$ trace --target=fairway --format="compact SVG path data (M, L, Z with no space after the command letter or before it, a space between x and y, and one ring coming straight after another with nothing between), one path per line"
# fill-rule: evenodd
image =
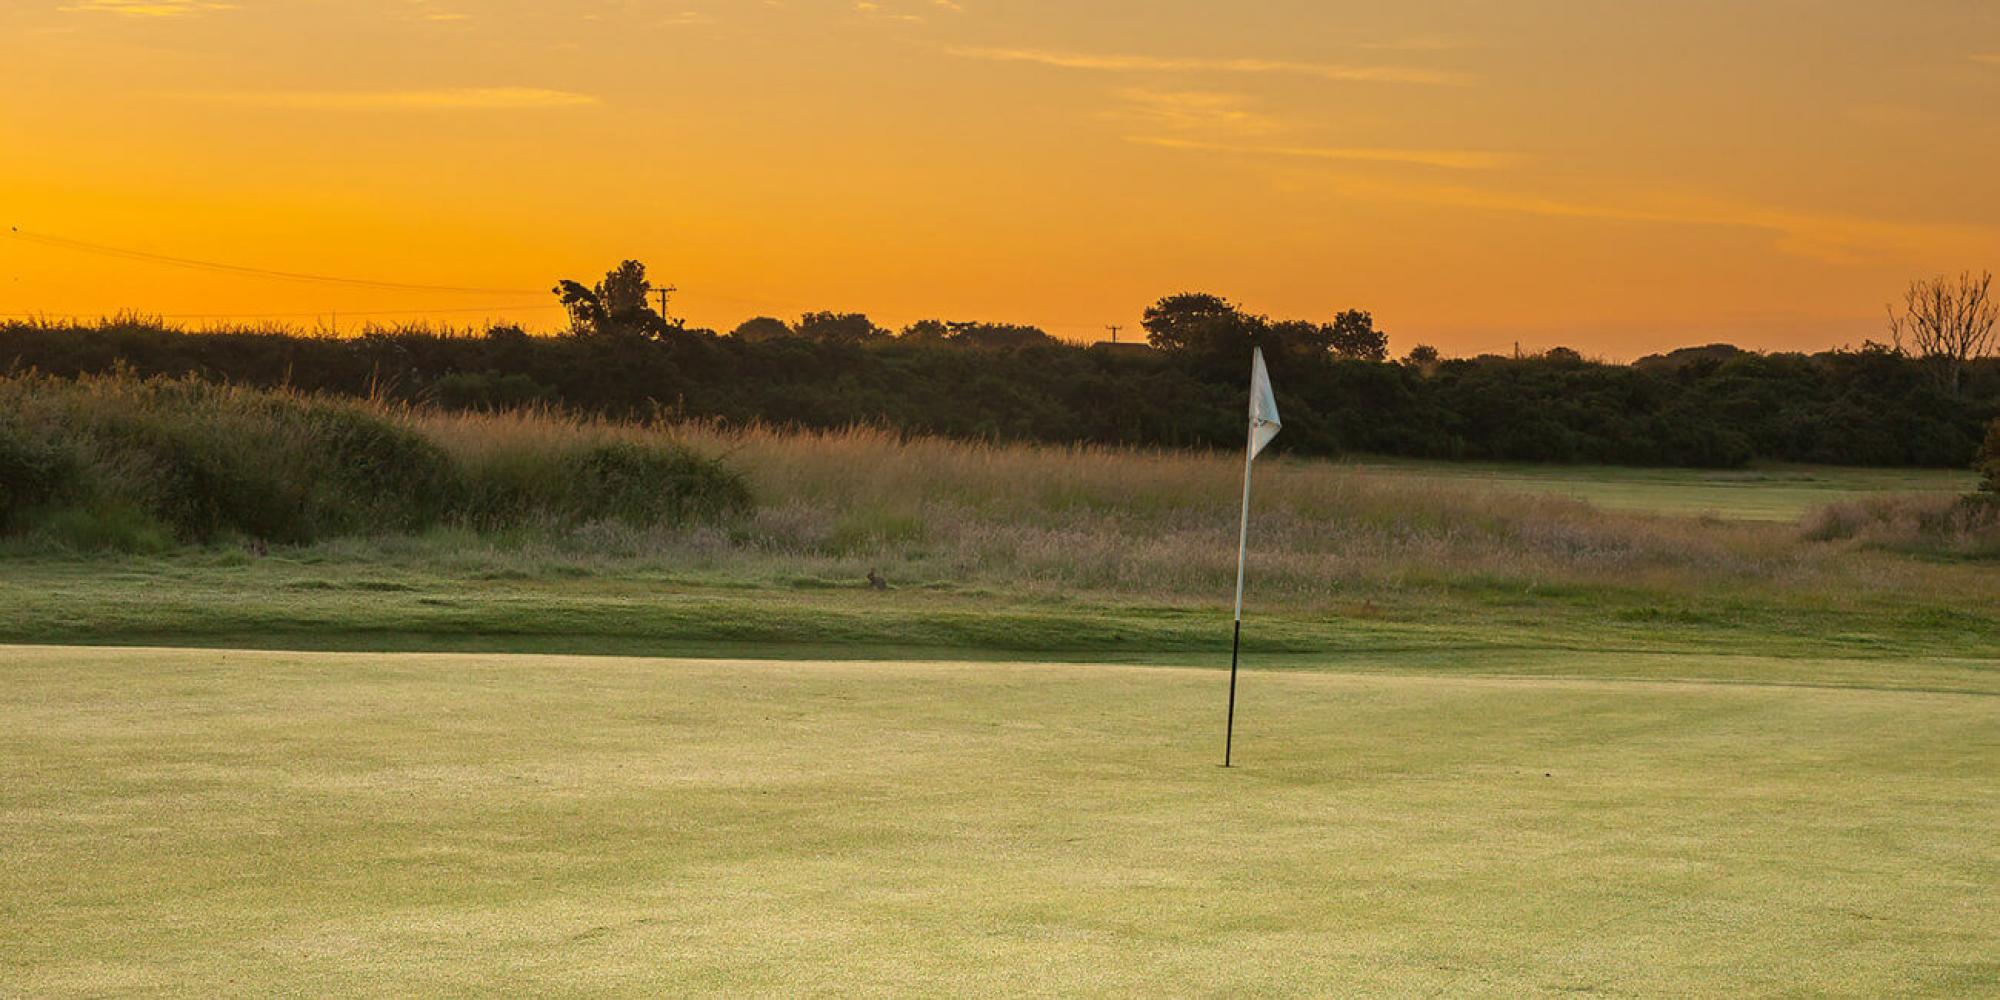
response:
M1955 691L1592 679L1592 653L1513 654L1566 660L1558 677L1415 674L1358 654L1346 667L1245 673L1235 770L1217 768L1223 674L1210 670L1081 664L710 661L552 656L0 647L0 992L8 996L358 994L1538 995L1542 993L1976 995L2000 982L1999 719L1990 662L1961 661ZM1688 655L1656 676L1754 676L1720 656Z
M1681 516L1705 516L1741 521L1790 522L1826 504L1892 494L1956 495L1976 487L1976 477L1967 471L1944 469L1892 469L1787 465L1742 469L1678 469L1512 463L1444 462L1374 459L1337 463L1374 476L1484 490L1490 489L1571 496L1604 509Z

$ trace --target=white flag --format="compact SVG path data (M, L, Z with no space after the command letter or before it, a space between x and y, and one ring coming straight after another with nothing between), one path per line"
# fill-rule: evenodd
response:
M1250 427L1250 457L1254 459L1281 430L1281 422L1265 363L1260 348L1253 350L1253 367L1249 407Z

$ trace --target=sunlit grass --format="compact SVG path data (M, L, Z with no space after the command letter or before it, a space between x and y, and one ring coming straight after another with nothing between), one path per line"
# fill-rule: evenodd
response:
M2000 924L1993 872L1995 721L1988 695L1590 680L1615 659L1584 651L1539 655L1561 678L1251 672L1242 687L1235 770L1219 769L1220 673L1090 665L702 662L621 659L0 648L0 830L0 974L10 995L1042 995L1979 995L1995 981ZM1720 655L1705 661L1739 679L1759 669Z

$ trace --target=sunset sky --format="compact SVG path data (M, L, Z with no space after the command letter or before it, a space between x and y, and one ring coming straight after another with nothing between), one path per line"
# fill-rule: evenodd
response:
M575 0L0 0L0 312L90 316L127 309L173 317L272 317L307 326L337 310L343 327L413 316L460 324L498 316L553 328L551 285L636 256L680 289L675 312L722 330L751 315L858 309L893 327L927 316L1034 323L1070 339L1098 339L1166 292L1210 289L1274 315L1325 319L1340 308L1371 308L1398 353L1426 341L1453 355L1563 344L1615 359L1716 339L1765 348L1821 348L1880 335L1882 307L1912 276L2000 266L2000 5L1982 0L1432 0L1391 5L1330 0ZM258 268L452 288L390 288L285 280L87 252L46 238Z

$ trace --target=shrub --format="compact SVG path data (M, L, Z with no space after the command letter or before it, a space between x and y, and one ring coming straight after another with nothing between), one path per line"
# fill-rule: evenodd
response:
M233 533L280 542L304 542L331 535L374 530L416 530L436 523L451 507L458 489L457 472L441 449L360 402L311 399L283 393L260 393L178 381L104 387L97 396L81 395L72 401L71 421L104 466L99 490L131 500L190 541L208 541Z
M52 512L39 522L36 535L61 547L81 551L109 551L138 554L153 554L172 548L172 532L158 520L129 502L114 500L98 500L83 506L73 506Z
M1912 553L1982 559L2000 557L2000 502L1985 494L1961 497L1918 495L1887 495L1832 504L1808 515L1802 523L1802 534L1807 540L1823 542L1846 541L1868 547Z
M569 464L577 486L573 514L588 519L617 519L633 524L681 524L693 519L741 510L749 505L749 491L742 481L718 464L678 447L641 445L619 442L595 446L573 457Z
M501 410L521 407L540 402L549 395L549 390L527 375L489 371L482 373L455 373L441 377L431 386L437 403L449 409Z
M371 527L389 527L412 530L430 526L444 519L461 505L464 486L462 473L442 448L414 431L352 406L334 402L314 401L304 414L311 446L306 450L319 464L315 511L325 522L325 530L348 532Z
M27 375L0 380L0 530L29 531L68 547L146 551L175 539L206 543L234 535L298 544L338 535L416 531L451 522L494 528L616 520L637 526L680 525L745 509L750 493L739 475L678 445L629 434L578 434L559 417L540 415L513 426L514 435L475 448L477 435L448 433L478 418L429 417L395 405L220 386L189 379L86 378L75 382Z
M60 445L31 435L22 428L9 422L0 422L0 530L10 526L31 509L48 504L76 491L79 475L79 465L74 455Z
M1979 467L1982 477L1982 487L1986 492L2000 494L2000 417L1996 417L1989 426L1981 453Z
M469 508L473 520L482 527L495 528L526 524L575 524L611 519L635 526L677 526L738 512L749 506L750 493L742 478L719 463L675 445L618 441L590 443L567 442L551 447L501 448L474 467Z

